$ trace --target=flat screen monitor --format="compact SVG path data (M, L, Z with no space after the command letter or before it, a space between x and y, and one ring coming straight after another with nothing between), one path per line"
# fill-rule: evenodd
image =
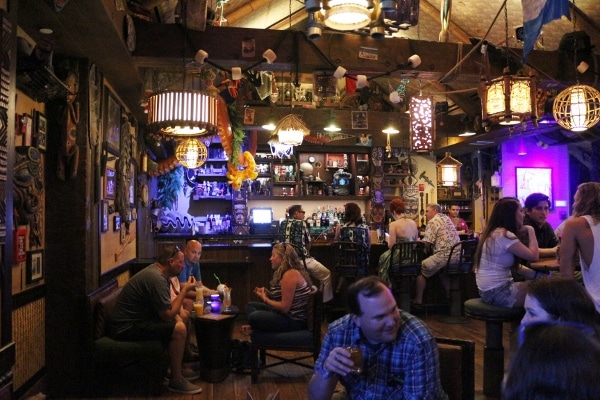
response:
M272 208L252 208L251 211L252 224L271 224L273 217L273 213Z

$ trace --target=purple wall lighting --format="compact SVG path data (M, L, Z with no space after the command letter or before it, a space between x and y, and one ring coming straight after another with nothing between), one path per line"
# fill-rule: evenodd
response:
M516 168L546 168L551 169L551 191L549 195L553 203L547 221L555 228L562 222L561 216L569 215L571 200L569 193L569 158L567 145L545 146L537 146L535 138L520 138L505 142L502 146L502 168L503 196L517 196L517 183ZM524 149L526 154L519 155Z

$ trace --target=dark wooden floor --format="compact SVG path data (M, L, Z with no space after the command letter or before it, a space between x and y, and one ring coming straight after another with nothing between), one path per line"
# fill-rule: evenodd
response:
M194 382L203 388L203 392L197 395L189 396L175 394L167 390L166 386L160 398L176 400L190 399L195 400L246 400L248 392L254 400L265 400L268 394L280 390L280 400L303 400L307 399L306 387L311 375L312 371L293 365L282 365L274 368L261 371L258 384L251 384L249 375L237 374L230 374L224 381L215 384L204 382L200 380ZM476 341L476 368L475 385L476 399L480 400L487 399L482 393L482 384L483 346L485 338L485 326L483 322L474 320L467 324L449 324L440 322L435 318L441 314L430 311L417 315L424 320L436 336L458 338ZM245 321L244 315L240 315L236 322L236 326L234 330L234 338L247 339L240 331L240 327ZM504 338L506 353L508 355L509 341L509 327L505 323ZM326 332L327 324L323 323L323 332ZM39 390L43 392L43 383Z

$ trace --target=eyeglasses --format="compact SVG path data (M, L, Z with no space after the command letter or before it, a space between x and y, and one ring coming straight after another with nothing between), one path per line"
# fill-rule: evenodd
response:
M181 251L179 247L178 246L174 246L174 250L172 254L170 255L169 259L171 259Z
M521 324L519 328L518 343L518 347L522 346L530 329L530 328L538 326L564 326L572 328L578 330L582 333L590 337L596 336L596 330L592 326L580 323L567 321L557 320L553 321L535 322L525 324Z

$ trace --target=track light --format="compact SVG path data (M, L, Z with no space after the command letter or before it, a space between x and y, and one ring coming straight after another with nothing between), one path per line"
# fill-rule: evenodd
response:
M341 129L337 123L335 115L333 111L334 110L330 110L330 115L325 125L324 130L330 132L337 132L341 131Z

